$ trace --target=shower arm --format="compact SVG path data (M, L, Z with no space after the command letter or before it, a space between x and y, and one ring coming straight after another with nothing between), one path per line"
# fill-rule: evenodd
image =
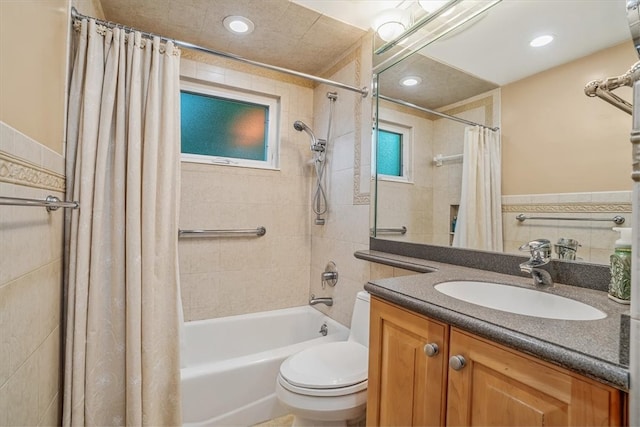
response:
M632 115L632 104L611 92L619 87L626 86L631 87L636 80L640 79L640 61L634 64L629 71L620 76L591 81L586 85L584 90L586 95L590 97L598 97L612 105Z

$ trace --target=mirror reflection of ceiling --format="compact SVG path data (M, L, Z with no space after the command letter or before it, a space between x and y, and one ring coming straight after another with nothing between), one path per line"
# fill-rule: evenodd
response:
M630 38L624 0L503 0L497 6L432 44L428 45L412 56L382 73L380 77L380 92L386 96L407 101L420 106L433 109L449 105L535 74L620 43ZM551 44L537 49L528 44L535 36L550 34L555 38ZM408 75L420 77L424 83L418 87L403 87L400 83L401 78Z

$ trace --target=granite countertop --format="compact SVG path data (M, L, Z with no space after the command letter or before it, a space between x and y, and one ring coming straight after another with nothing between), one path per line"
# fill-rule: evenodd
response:
M503 274L381 252L367 250L354 253L358 258L415 271L416 275L371 280L364 288L372 294L416 312L476 334L508 347L516 349L623 390L629 390L628 340L621 340L621 318L629 313L629 306L616 303L607 297L607 292L560 284L540 290L584 302L606 313L607 317L599 320L579 321L550 319L514 314L484 307L450 297L435 290L433 285L452 280L474 280L507 284L535 290L531 277Z

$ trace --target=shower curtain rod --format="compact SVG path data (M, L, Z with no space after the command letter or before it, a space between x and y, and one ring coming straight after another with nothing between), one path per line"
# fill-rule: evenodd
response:
M163 42L171 41L177 46L225 58L234 60L262 68L307 79L317 82L359 93L364 98L368 97L369 90L366 86L361 89L353 86L305 73L255 61L233 54L203 47L191 43L159 36ZM128 30L139 31L144 37L151 38L157 35L108 21L98 19L79 13L75 7L71 7L71 16L73 20L78 19L93 19L99 24L111 28L121 28Z
M493 131L498 131L500 127L492 127L477 123L433 110L423 107L404 101L378 94L378 98L387 101L419 110L424 112L455 121L473 126L480 126L489 129Z

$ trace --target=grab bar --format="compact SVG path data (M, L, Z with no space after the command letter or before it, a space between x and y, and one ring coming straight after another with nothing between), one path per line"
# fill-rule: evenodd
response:
M526 220L558 220L581 221L611 221L618 225L624 224L625 220L624 216L617 215L612 218L597 218L563 217L530 217L523 214L519 214L516 218L518 221L523 222Z
M454 160L463 159L463 154L449 155L446 156L441 154L437 154L433 159L433 162L437 168L438 167L443 166L443 162L445 161L449 161Z
M219 237L226 237L250 235L263 236L266 234L266 227L261 226L254 229L237 229L215 230L206 230L202 229L188 230L179 230L178 234L180 238Z
M376 234L380 233L387 234L394 234L396 233L404 235L407 231L407 226L403 226L399 228L376 228L375 230ZM374 229L369 230L373 233Z
M45 207L48 212L55 211L61 208L66 208L75 209L79 207L79 203L75 201L62 201L56 196L49 195L44 199L32 199L0 196L0 205L21 206Z

